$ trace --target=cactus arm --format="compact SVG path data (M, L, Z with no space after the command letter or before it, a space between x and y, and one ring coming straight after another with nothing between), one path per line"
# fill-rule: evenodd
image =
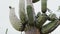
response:
M51 11L48 7L47 9L50 14L49 16L48 14L48 20L52 21L58 19L56 16L56 14L52 13L54 11Z
M59 18L56 17L56 14L52 13L49 15L50 21L53 21Z
M47 9L47 0L41 0L41 8L43 13L45 13Z
M38 18L41 14L42 13L38 12L36 18Z
M28 23L27 22L26 23L27 19L25 7L25 0L19 0L19 14L21 21L22 24Z
M34 20L33 16L32 7L31 6L27 6L27 12L29 20L29 23L32 24L33 24Z
M15 9L10 7L10 14L9 15L10 21L12 25L15 29L19 31L20 30L22 30L22 24L15 14Z
M41 15L37 18L37 23L36 24L38 28L42 26L47 20L47 17L45 13Z
M35 16L34 10L32 2L32 0L27 0L27 12L29 23L31 25L33 25L34 24Z
M56 21L53 21L41 27L43 28L41 30L43 34L47 33L51 33L52 31L56 29L59 24L59 22L58 24L59 20L54 20Z
M39 1L40 0L32 0L33 3L35 3Z

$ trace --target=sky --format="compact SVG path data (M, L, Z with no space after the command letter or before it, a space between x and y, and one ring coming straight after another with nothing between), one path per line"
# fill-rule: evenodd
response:
M12 26L9 19L9 13L10 11L9 6L11 6L15 8L15 11L18 18L19 18L18 11L19 11L18 8L19 4L19 0L0 0L0 34L5 34L6 29L8 28L8 33L6 34L20 34L22 33L19 31L16 31ZM47 7L53 11L53 14L54 12L57 16L58 18L60 15L60 11L58 10L58 6L60 6L60 0L48 0L47 4L48 6ZM36 15L40 10L41 12L41 1L38 2L33 4L34 6L35 11ZM59 26L50 34L60 34L60 26ZM48 11L47 14L49 14ZM23 32L22 34L23 34L25 33Z

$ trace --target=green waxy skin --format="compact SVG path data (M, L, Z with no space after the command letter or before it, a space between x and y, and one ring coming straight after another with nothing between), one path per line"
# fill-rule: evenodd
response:
M26 14L25 16L24 12L20 12L20 17L22 25L23 24L27 21L26 18Z
M23 27L21 21L20 23L20 18L19 20L15 14L15 8L10 8L10 14L9 15L10 21L13 27L18 31L22 31L23 30L22 27Z
M41 14L39 11L36 17L38 18Z
M23 24L27 21L26 13L24 12L26 12L25 9L25 1L24 0L20 0L19 6L20 4L19 9L19 14L22 25Z
M20 29L18 30L23 31L24 31L25 27L26 23L27 25L27 18L26 13L25 9L26 11L25 6L25 0L20 0L19 5L19 15L21 22L20 20L21 24Z
M41 27L43 28L41 30L43 34L50 33L54 30L56 29L59 24L58 21L60 20L55 20L51 22Z
M34 21L34 19L33 12L34 12L32 7L33 6L29 5L27 7L27 12L29 23L31 25L33 25Z
M33 3L35 3L39 1L40 0L32 0Z
M41 9L43 10L41 12L42 12L42 14L40 12L38 12L37 16L35 15L35 13L34 13L33 3L35 3L38 2L39 0L20 0L20 2L19 2L19 17L20 17L20 19L17 18L17 16L15 15L15 9L11 7L9 7L10 8L10 13L9 16L12 25L17 31L25 31L26 32L26 31L29 31L30 32L31 29L33 32L34 28L37 28L39 30L40 34L48 34L51 33L52 31L55 30L60 23L59 23L60 21L59 21L60 19L58 19L55 14L53 14L52 13L49 16L47 16L46 11L47 11L47 0L41 0ZM52 21L45 25L43 25L47 20ZM25 5L25 1L28 3ZM28 10L26 11L26 10ZM51 11L49 10L49 11ZM36 18L36 17L38 17ZM32 30L33 29L33 30Z
M39 28L47 21L47 15L44 13L38 17L37 20L36 26Z
M59 18L56 17L56 14L52 13L49 15L50 20L49 18L50 21L53 21Z
M42 13L45 13L47 9L47 0L41 0L41 5Z

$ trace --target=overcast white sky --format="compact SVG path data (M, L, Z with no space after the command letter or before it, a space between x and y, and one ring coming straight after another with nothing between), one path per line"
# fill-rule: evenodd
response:
M17 17L18 15L18 10L19 0L0 0L0 34L5 34L6 29L8 28L8 34L20 34L20 32L15 30L11 25L10 21L9 20L9 13L10 9L9 11L9 6L15 7L16 10L15 10ZM53 12L54 13L58 16L56 17L60 16L59 12L60 13L58 10L57 12L58 8L59 4L60 6L60 0L48 0L48 4L47 2L48 6L48 8L52 10ZM38 13L36 12L41 11L41 6L40 1L34 4L35 12ZM54 31L50 34L60 34L60 26L58 26L58 28ZM24 33L23 32L23 34L24 34Z

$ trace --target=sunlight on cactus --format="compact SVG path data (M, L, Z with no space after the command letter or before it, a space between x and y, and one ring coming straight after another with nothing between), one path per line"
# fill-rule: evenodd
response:
M22 31L20 32L25 31L25 34L48 34L55 30L60 24L60 18L59 20L56 16L56 14L55 14L49 11L52 11L48 8L47 7L47 0L41 0L41 8L41 12L43 13L38 12L38 13L39 14L35 15L33 3L35 3L39 1L40 1L40 0L19 0L19 15L20 19L19 20L15 14L15 8L13 8L10 6L9 5L10 11L9 17L12 25L17 31ZM44 25L44 22L45 24L47 20L52 21L50 22L49 23ZM50 12L50 15L47 15L46 13L48 9L48 12ZM27 2L25 5L25 1ZM26 8L25 9L25 7L26 7Z

